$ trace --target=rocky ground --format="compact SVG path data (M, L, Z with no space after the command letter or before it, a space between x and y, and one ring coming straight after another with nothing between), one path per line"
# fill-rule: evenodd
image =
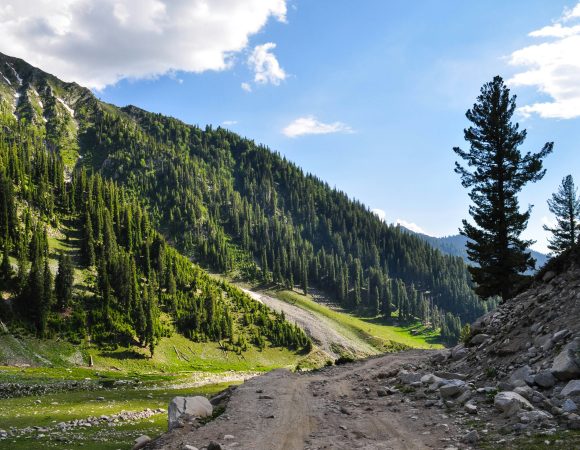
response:
M275 372L253 379L234 390L223 414L203 427L195 417L183 416L174 429L149 445L151 449L195 450L246 449L411 449L521 448L580 448L580 320L580 265L576 256L550 264L538 277L529 289L475 322L465 344L444 351L413 351L391 354L308 373ZM537 444L529 444L528 437Z

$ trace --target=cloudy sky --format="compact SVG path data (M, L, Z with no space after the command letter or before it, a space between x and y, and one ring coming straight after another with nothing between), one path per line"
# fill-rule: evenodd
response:
M489 0L471 3L460 0L423 0L411 3L403 0L366 0L362 2L339 0L126 0L3 0L0 4L0 51L26 60L62 78L91 87L102 100L121 105L131 104L180 118L189 123L222 125L271 147L338 188L363 201L388 222L399 222L432 235L455 234L468 209L468 198L453 170L453 146L465 146L462 130L467 124L464 113L473 103L482 84L500 73L518 96L518 120L529 132L523 151L538 151L545 141L555 141L555 152L546 160L547 176L540 182L526 187L521 196L522 207L535 204L527 236L538 240L535 248L546 249L546 238L541 225L552 220L545 201L569 172L580 182L580 3L576 0Z

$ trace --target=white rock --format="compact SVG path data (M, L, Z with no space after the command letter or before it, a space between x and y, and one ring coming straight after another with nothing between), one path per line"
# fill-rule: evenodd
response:
M502 412L507 416L515 415L519 411L523 409L528 410L533 410L533 407L530 402L520 395L514 392L508 391L503 391L498 393L495 397L494 401L494 405L496 409Z
M134 440L134 445L131 450L138 450L144 447L150 442L151 442L151 438L146 435L142 435L140 436Z
M568 413L577 411L578 408L576 404L573 400L569 399L565 399L567 400L562 404L562 409L563 411Z
M173 428L178 424L179 420L182 416L200 417L201 418L211 416L213 412L213 407L208 399L202 396L188 397L183 397L180 396L173 398L168 407L168 415L169 429Z

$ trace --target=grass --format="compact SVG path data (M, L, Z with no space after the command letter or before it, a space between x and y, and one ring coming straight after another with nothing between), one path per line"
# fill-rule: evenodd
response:
M334 323L339 330L347 330L380 350L388 349L390 343L401 344L412 348L431 349L444 348L439 342L437 333L425 330L420 323L405 324L401 326L386 322L382 318L357 316L350 312L338 308L332 308L314 301L311 296L306 296L296 292L287 290L269 291L268 294L307 310Z
M183 388L149 382L142 386L107 389L87 392L83 391L50 394L37 397L23 397L1 400L0 405L0 425L5 430L15 427L20 429L31 426L48 427L49 431L35 431L21 436L0 441L0 449L9 449L20 450L52 448L65 449L130 449L135 438L143 434L155 437L167 431L167 416L165 412L156 414L148 418L130 422L118 422L114 426L102 425L85 428L78 427L63 433L55 427L57 423L95 416L118 414L122 411L138 412L148 409L166 408L172 397L180 395L212 395L226 388L227 384L215 384L194 388ZM96 400L101 396L105 400Z

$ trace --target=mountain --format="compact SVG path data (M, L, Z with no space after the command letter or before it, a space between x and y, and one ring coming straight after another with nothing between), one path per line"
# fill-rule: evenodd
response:
M467 253L466 246L468 239L462 235L454 235L442 237L435 237L420 233L415 232L407 229L407 231L416 235L427 242L432 246L447 254L461 257L468 265L470 262ZM536 261L536 270L538 270L543 267L550 258L548 255L532 250L531 251L531 255ZM526 274L530 275L534 273L535 271L531 271Z
M470 321L495 307L495 301L482 301L472 293L470 278L462 259L444 254L419 238L382 222L363 205L301 169L266 147L222 128L195 126L132 106L121 108L99 101L89 90L72 83L65 83L18 59L2 55L0 59L0 107L6 122L15 117L19 122L3 126L25 132L29 141L62 162L66 195L70 197L75 189L82 205L89 187L87 176L98 186L112 183L145 210L151 226L170 244L189 258L210 269L235 277L307 290L313 285L354 311L412 320L417 317L436 329L441 329L445 339L457 339L462 322ZM120 213L114 201L111 205L111 223L127 250L135 250L125 235L138 207ZM90 211L93 233L108 220ZM81 225L83 247L88 240L87 225ZM10 148L13 142L10 134L3 133L4 144ZM59 178L55 191L64 190Z

